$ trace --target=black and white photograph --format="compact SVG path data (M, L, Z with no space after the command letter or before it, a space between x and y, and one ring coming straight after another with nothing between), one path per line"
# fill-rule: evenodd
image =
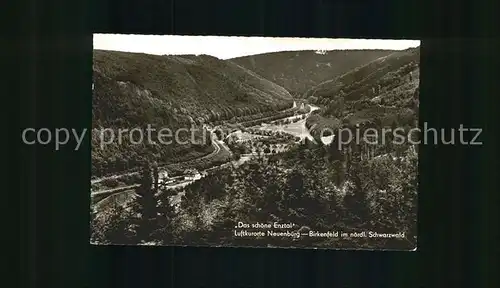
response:
M95 245L138 245L171 246L390 250L417 251L418 148L420 144L419 115L420 41L404 39L350 39L208 36L95 34L93 40L90 242Z

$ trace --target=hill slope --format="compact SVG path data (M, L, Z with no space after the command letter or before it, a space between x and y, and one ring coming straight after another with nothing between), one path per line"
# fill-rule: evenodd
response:
M417 118L418 103L419 69L420 51L418 47L401 51L395 52L385 57L380 58L334 79L325 82L307 91L305 96L310 102L323 107L321 115L317 115L308 120L310 126L315 123L328 122L324 119L337 119L336 124L341 122L353 124L376 119L380 120L384 126L390 125L395 121L400 125L413 125L413 121Z
M291 95L283 88L238 65L209 56L163 56L111 51L94 50L93 69L93 77L94 85L92 119L94 128L123 128L132 129L138 127L144 129L149 124L153 127L170 129L174 131L179 128L186 128L215 120L224 120L243 115L251 115L290 108L294 104ZM136 145L126 141L119 145L115 143L106 146L106 149L99 149L99 139L94 136L92 153L93 175L101 175L133 168L144 158L161 162L174 162L198 157L210 153L213 148L209 140L198 146L191 144L153 145L146 143ZM200 132L198 137L207 137Z
M370 61L394 52L390 50L336 50L334 51L292 51L268 53L230 59L231 61L247 68L287 89L294 97L299 97L311 87L315 86L326 80L334 78Z
M207 55L182 57L176 56L162 56L111 51L104 51L94 50L94 74L98 76L104 76L115 81L133 85L147 92L149 96L167 105L176 116L189 116L207 120L215 114L232 114L237 115L239 109L249 110L253 112L265 111L292 104L291 95L283 88L258 76L254 73L240 66ZM99 86L96 82L96 90L99 91Z

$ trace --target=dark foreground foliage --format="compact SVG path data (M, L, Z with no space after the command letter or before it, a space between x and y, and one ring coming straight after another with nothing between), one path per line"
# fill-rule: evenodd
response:
M179 191L166 191L148 202L136 202L128 211L120 207L107 210L108 215L101 215L101 221L94 220L93 231L93 240L101 243L128 244L150 243L168 245L187 245L276 246L350 248L373 248L410 249L416 247L417 155L413 149L408 149L398 157L389 154L376 158L364 160L354 157L350 160L337 160L328 147L309 148L304 145L285 155L257 159L246 163L239 167L229 167L216 172ZM350 232L373 231L380 233L406 233L403 239L359 238L306 238L295 240L285 237L234 237L234 229L238 222L253 223L291 222L297 225L293 230L310 229L317 231L337 231ZM140 215L148 204L150 214L158 215L152 220ZM174 212L175 193L181 193L180 209ZM150 204L153 200L157 204L153 209ZM137 194L147 195L145 191Z

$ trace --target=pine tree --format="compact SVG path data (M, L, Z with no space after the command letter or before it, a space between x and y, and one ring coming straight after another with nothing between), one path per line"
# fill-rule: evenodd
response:
M398 128L399 124L397 120L393 120L393 121L391 125L391 130L393 131Z
M340 144L340 133L338 129L337 129L334 134L333 140L328 147L329 159L332 163L333 168L334 172L334 181L335 185L339 186L343 183L345 176L344 164L345 158L344 148Z
M369 221L369 209L368 205L366 192L363 186L362 179L362 167L358 155L354 155L352 163L348 172L348 178L352 181L353 185L352 191L349 192L344 198L344 205L350 215L356 217L357 219L351 219L354 223L363 225Z
M153 195L155 195L158 193L159 187L159 170L158 165L155 160L152 170L154 184L153 189Z
M175 208L172 204L170 197L167 197L160 202L161 205L156 209L157 213L156 221L152 221L154 224L154 230L151 236L154 239L164 241L162 242L166 244L170 244L175 236L175 223L177 215Z
M375 116L374 120L373 124L374 122L374 127L372 127L377 129L382 127L382 121L380 117L379 116Z
M286 198L286 207L287 212L292 213L288 215L292 221L297 221L300 217L300 211L303 205L303 201L302 200L304 196L305 192L304 181L304 175L298 170L294 170L291 174L288 179L288 193L285 198Z
M151 166L148 161L143 164L143 169L141 175L141 180L140 182L141 186L136 189L136 194L138 194L138 202L142 220L140 226L140 230L139 234L141 239L145 240L149 239L149 234L152 229L151 225L153 220L156 216L156 201L153 194L153 183L154 183Z
M329 148L328 150L330 155L330 159L333 161L338 160L342 160L343 156L342 148L340 144L340 134L339 130L336 130L332 141L329 146Z

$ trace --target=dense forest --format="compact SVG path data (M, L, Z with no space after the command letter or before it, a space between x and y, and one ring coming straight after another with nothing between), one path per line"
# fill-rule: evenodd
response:
M202 124L214 122L235 121L241 118L248 121L273 115L278 111L282 111L292 108L293 100L289 92L279 86L236 64L205 55L195 56L163 56L123 52L94 50L93 71L92 127L98 131L105 129L113 129L116 134L118 129L140 129L146 132L146 124L156 129L150 138L155 139L158 129L167 128L173 131L180 128L199 128L194 142L203 144L197 145L192 143L165 145L154 145L150 143L132 144L126 137L121 144L114 142L100 149L100 133L94 133L92 139L92 175L96 177L120 172L137 170L143 160L156 161L162 164L174 163L196 159L213 152L214 148L210 140L200 141L201 137L209 137L210 133L202 133ZM181 141L186 140L187 135L181 135Z
M407 149L395 157L390 154L371 159L361 159L361 152L347 157L338 151L334 143L327 147L309 142L283 154L257 158L238 167L232 166L218 171L182 189L184 193L179 209L171 205L174 195L181 191L144 191L138 188L137 194L144 195L129 208L115 207L106 211L106 215L93 213L92 240L97 243L144 244L265 246L302 247L373 248L410 249L416 247L417 156L415 149ZM233 236L234 225L240 221L247 223L292 222L300 226L296 230L332 230L348 232L371 231L382 233L405 233L402 239L365 238L343 239L308 238L293 241L288 237L237 238ZM144 185L149 187L153 180L149 173L144 173Z
M418 116L419 82L419 67L420 51L418 47L402 51L398 51L370 62L336 78L332 79L312 88L304 95L310 103L314 103L323 107L319 113L308 119L307 124L309 128L315 125L317 132L325 127L336 129L342 126L351 126L362 123L375 122L377 127L414 127Z

